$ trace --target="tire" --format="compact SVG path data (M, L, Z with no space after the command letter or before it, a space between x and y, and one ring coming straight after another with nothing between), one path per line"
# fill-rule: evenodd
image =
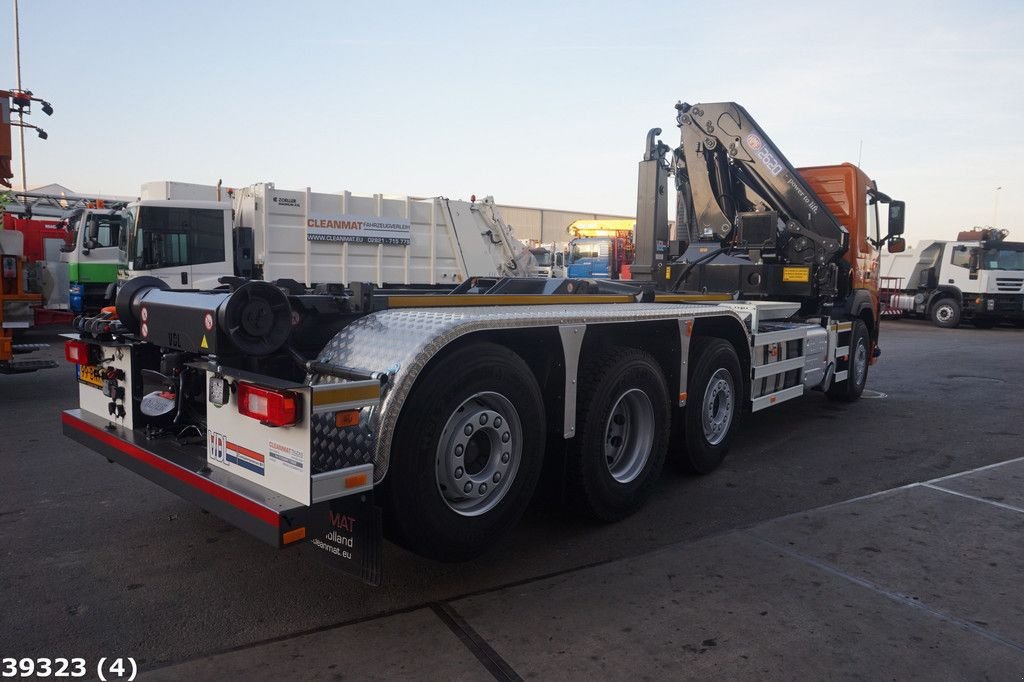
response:
M975 328L980 329L992 329L996 324L996 320L989 318L973 318L971 322Z
M733 345L722 339L698 337L692 341L691 356L697 359L691 364L687 387L689 398L683 411L681 445L673 454L673 461L677 468L690 473L707 474L718 467L727 453L742 411L742 401L745 394L740 362Z
M617 521L635 512L650 496L662 470L668 445L671 418L667 385L661 369L651 355L637 349L615 348L604 353L595 361L584 364L587 378L580 383L576 424L576 437L568 442L566 457L566 493L572 511L601 522Z
M846 402L852 402L858 399L862 394L866 384L870 362L870 349L869 336L866 324L861 320L854 320L850 336L849 351L849 360L847 364L848 375L846 380L839 382L833 380L827 392L827 396L831 399Z
M389 470L383 487L386 528L390 539L413 552L438 561L465 561L494 548L499 538L517 522L530 501L542 469L545 443L545 417L543 396L531 370L517 354L494 343L476 343L453 352L432 366L418 379L404 405L397 424ZM456 491L467 484L471 490Z
M961 315L961 304L953 298L947 297L943 297L933 303L930 310L930 320L937 326L943 328L955 328L960 325Z

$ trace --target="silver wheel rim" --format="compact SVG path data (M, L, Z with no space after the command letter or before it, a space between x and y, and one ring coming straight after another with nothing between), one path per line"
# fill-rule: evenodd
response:
M650 456L654 440L654 410L652 402L644 391L634 388L623 393L616 402L610 413L606 424L603 453L608 471L616 482L625 484L635 480L643 470Z
M948 322L952 320L953 316L953 307L948 304L942 304L936 308L936 318L942 322Z
M480 392L469 397L451 414L442 431L436 452L435 475L437 488L447 506L458 514L469 517L482 515L490 511L504 498L517 474L522 454L522 427L518 413L510 401L502 395L494 392Z
M713 446L720 444L726 437L732 422L735 405L733 378L730 372L724 368L719 368L712 376L705 390L702 408L702 418L703 434L706 441Z
M867 369L867 345L865 340L861 337L858 341L854 355L854 379L858 387L865 382Z

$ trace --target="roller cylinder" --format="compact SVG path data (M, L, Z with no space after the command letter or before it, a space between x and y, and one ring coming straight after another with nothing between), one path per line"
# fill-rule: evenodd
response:
M278 288L266 282L258 281L247 282L234 291L193 292L168 290L166 283L155 278L146 277L129 280L118 293L116 304L119 317L129 331L160 347L202 354L218 354L239 353L252 356L264 356L276 352L287 342L292 330L292 312L287 296Z

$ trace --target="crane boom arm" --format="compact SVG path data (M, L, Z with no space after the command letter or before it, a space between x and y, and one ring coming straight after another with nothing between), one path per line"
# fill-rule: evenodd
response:
M687 230L690 242L711 240L739 246L780 247L783 262L824 264L838 260L848 247L849 236L847 231L743 107L732 102L705 104L677 104L677 120L681 133L680 147L674 151L673 170L679 195L677 224ZM775 217L777 213L775 226L765 222Z

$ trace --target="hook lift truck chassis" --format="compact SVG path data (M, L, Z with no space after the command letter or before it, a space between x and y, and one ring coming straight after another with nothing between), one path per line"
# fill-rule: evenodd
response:
M733 103L677 105L682 144L673 151L650 131L640 171L633 283L566 279L469 279L451 293L384 290L360 283L302 288L293 283L227 279L217 291L170 291L155 277L130 279L117 294L116 311L78 320L66 344L66 359L77 366L81 407L63 412L64 434L278 547L307 544L314 555L370 583L380 584L382 527L390 539L422 555L441 560L464 560L490 549L521 516L543 472L556 478L566 502L586 516L609 523L633 512L647 499L666 461L703 474L721 463L743 412L763 410L817 389L846 402L859 397L878 348L877 248L902 233L903 203L890 201L861 170L849 164L795 170L743 108ZM673 176L678 194L678 240L668 238L668 180ZM878 236L878 203L890 203L888 235Z

